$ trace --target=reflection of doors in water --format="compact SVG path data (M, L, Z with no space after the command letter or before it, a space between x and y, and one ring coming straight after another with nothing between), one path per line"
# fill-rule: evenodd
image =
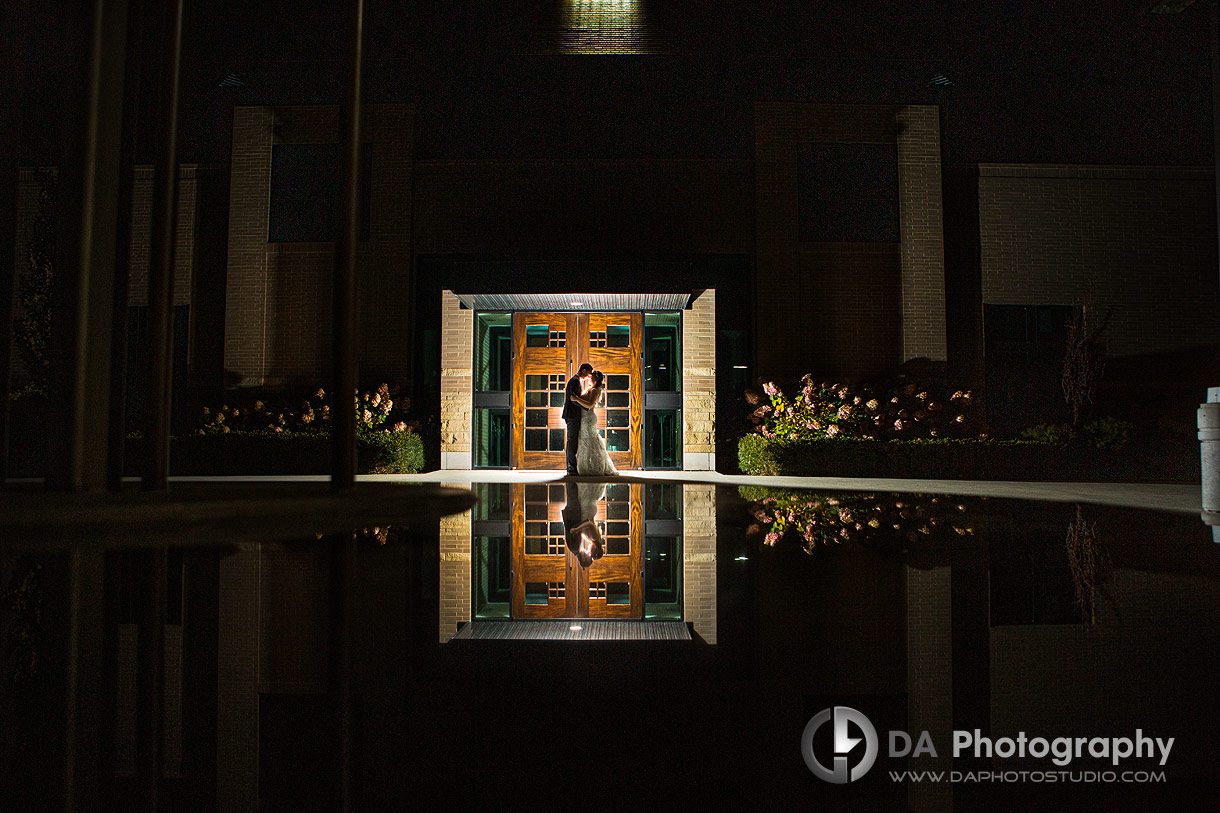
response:
M643 543L642 485L610 482L601 500L597 501L596 521L603 533L604 556L583 569L566 545L563 511L569 497L564 484L512 484L511 534L512 554L511 606L513 618L643 618L643 587L642 583Z
M606 440L612 461L621 470L639 469L642 462L642 313L516 313L513 320L513 349L514 359L512 401L513 441L513 465L518 468L564 469L565 423L561 417L567 381L585 361L607 375L606 391L597 412L600 430Z

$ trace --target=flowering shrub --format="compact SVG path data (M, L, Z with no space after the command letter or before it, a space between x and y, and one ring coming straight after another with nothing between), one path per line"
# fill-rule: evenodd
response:
M760 434L768 439L799 440L815 440L837 438L852 438L876 440L963 437L980 436L975 399L970 391L956 391L948 395L933 392L930 388L910 384L887 392L880 392L868 385L848 385L828 382L816 383L808 373L801 380L802 387L798 395L790 398L772 382L764 383L763 390L771 403L759 405L750 417ZM752 391L746 391L746 400L752 404L760 404L760 396Z
M788 536L796 537L804 550L811 554L816 546L896 538L911 544L930 539L939 534L974 535L974 528L964 515L967 510L966 504L943 497L921 495L823 494L750 488L741 488L742 496L753 500L749 509L754 521L746 531L753 536L762 535L762 545L772 547Z
M200 426L195 432L200 435L226 433L233 431L251 432L266 431L277 433L288 432L329 432L331 411L326 392L320 388L296 408L270 404L258 399L246 407L223 405L218 409L204 407ZM356 418L355 424L358 431L382 431L405 432L413 431L417 422L396 421L387 427L390 415L395 411L395 402L388 384L382 383L375 391L361 393L358 389L354 394ZM409 399L402 399L398 412L405 412L409 404Z

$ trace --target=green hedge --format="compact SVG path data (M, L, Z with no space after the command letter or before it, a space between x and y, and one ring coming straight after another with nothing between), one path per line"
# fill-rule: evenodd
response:
M331 439L328 433L305 433L232 432L219 434L191 435L170 438L170 473L176 476L329 474L331 464ZM366 432L357 434L357 471L362 474L417 473L424 468L424 449L420 436L413 432ZM142 441L138 436L127 439L126 466L129 474L138 474Z
M737 447L741 472L754 475L921 478L928 479L983 479L1049 481L1153 481L1198 482L1199 458L1186 447L1161 451L1144 448L1098 449L1083 443L1054 444L1023 440L980 440L968 439L896 441L875 441L838 438L812 441L783 441L752 434L744 436Z

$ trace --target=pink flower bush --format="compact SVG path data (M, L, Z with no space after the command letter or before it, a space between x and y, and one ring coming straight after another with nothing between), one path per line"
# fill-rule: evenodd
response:
M910 384L885 393L876 392L868 385L847 385L831 382L815 382L810 375L804 375L798 396L790 398L773 382L764 382L763 389L771 403L756 406L750 417L758 433L769 439L780 438L797 441L843 438L868 439L962 437L974 437L980 433L968 392L959 390L942 398L929 389ZM758 404L758 395L751 391L746 394L751 404Z
M218 410L204 408L197 434L209 434L236 431L304 432L329 431L331 411L325 389L319 387L311 397L300 402L299 408L269 404L260 399L253 401L247 408L223 406ZM416 422L408 423L402 419L387 425L388 418L395 409L395 402L388 384L383 383L374 390L354 393L355 423L357 431L380 431L411 432ZM409 400L403 398L400 411L409 408Z

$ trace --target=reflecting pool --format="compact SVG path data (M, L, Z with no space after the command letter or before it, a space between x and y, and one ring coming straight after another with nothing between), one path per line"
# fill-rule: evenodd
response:
M106 554L102 710L101 790L106 807L130 808L150 735L160 743L162 807L178 809L333 809L340 770L335 667L350 653L352 793L356 809L398 809L415 799L503 806L565 802L615 807L784 804L834 809L1147 809L1171 804L1214 809L1219 767L1220 551L1197 516L1084 505L914 494L824 493L624 480L596 483L577 481L470 484L479 503L426 527L379 525L358 530L346 588L338 579L332 537L172 548L166 562L162 726L149 729L139 675L146 675L148 605L129 577L149 567L148 552L116 549ZM6 657L6 806L38 806L56 781L53 769L36 767L61 735L56 678L66 565L55 556L4 558ZM808 759L846 778L867 761L870 730L876 746L871 762L842 784L817 776ZM350 597L347 634L337 631L334 596Z

